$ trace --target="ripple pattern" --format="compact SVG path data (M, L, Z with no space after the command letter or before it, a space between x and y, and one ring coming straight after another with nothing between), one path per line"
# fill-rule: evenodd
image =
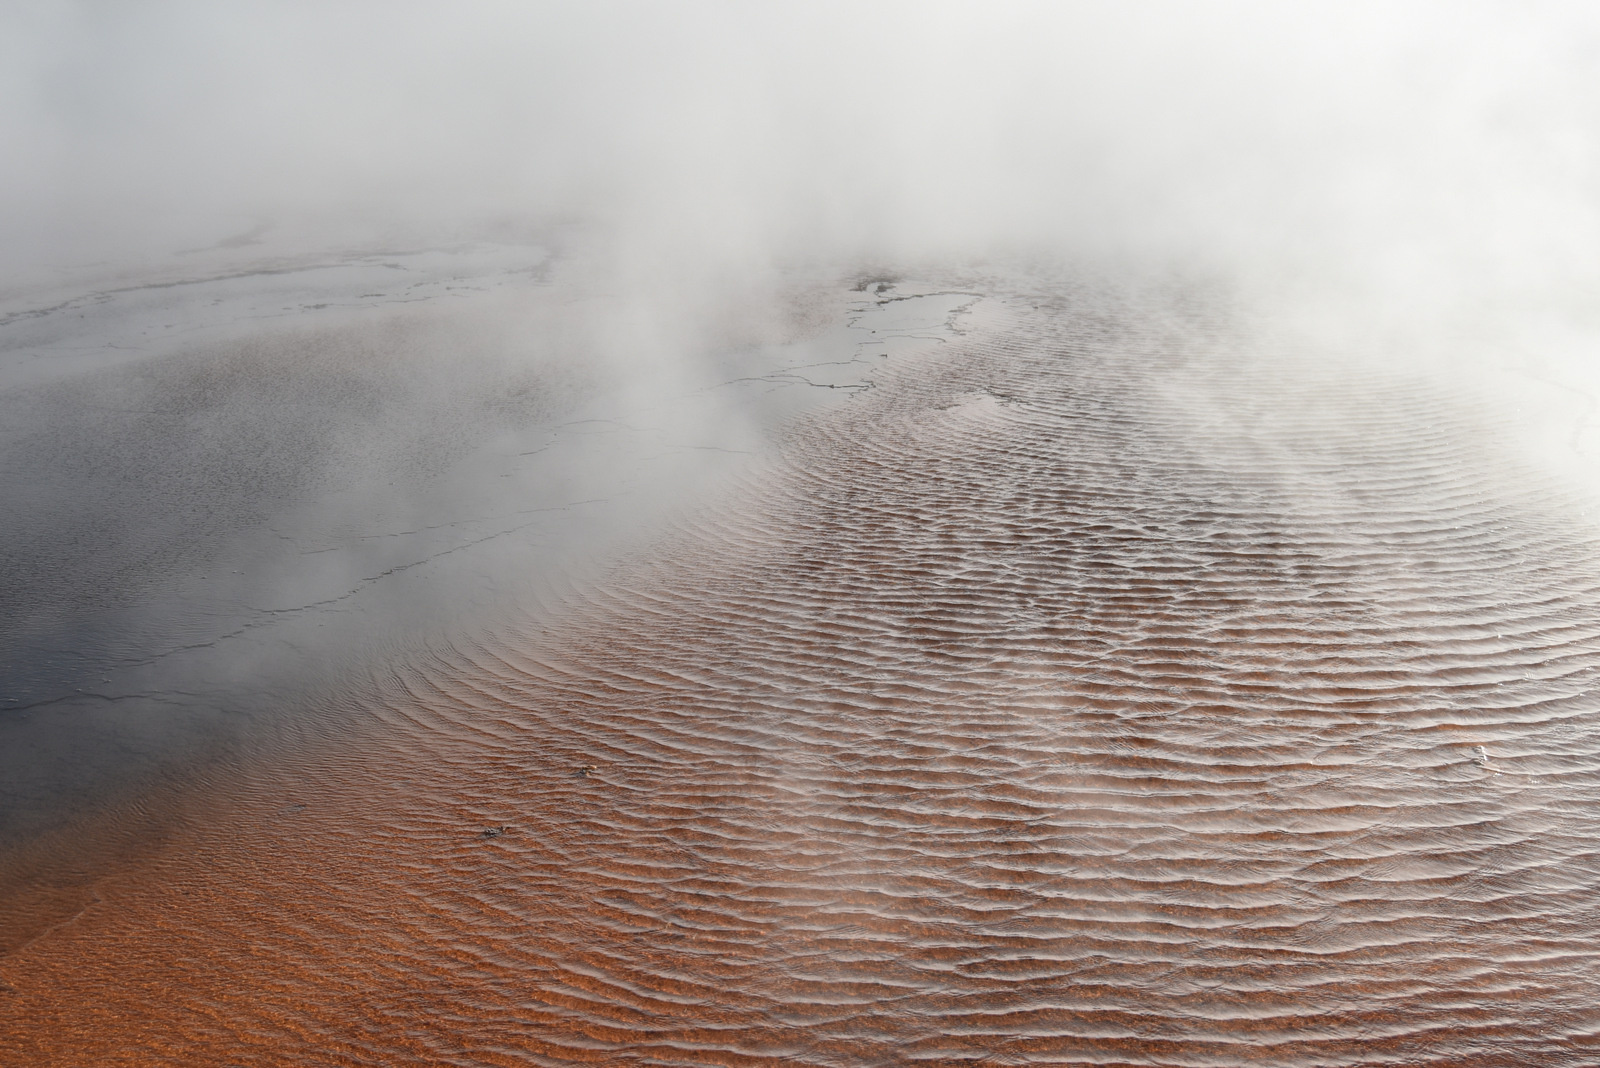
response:
M1564 518L1554 490L1499 460L1492 413L1432 383L1246 357L1198 323L1072 292L991 292L983 327L832 415L797 427L736 495L564 606L558 626L531 623L411 660L372 682L373 729L285 768L245 771L216 816L143 870L105 883L100 903L1 964L6 1063L864 1065L1580 1065L1600 1063L1600 569L1590 531Z

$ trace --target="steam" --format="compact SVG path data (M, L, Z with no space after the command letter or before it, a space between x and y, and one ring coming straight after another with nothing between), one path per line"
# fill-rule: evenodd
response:
M1464 289L1506 301L1564 301L1596 281L1600 16L1583 6L1476 3L1351 4L813 3L778 6L723 3L210 4L175 0L150 4L38 3L7 8L0 121L8 149L0 206L10 278L57 265L158 255L267 224L304 242L458 235L577 219L608 235L620 264L659 275L753 269L805 259L986 255L1024 248L1122 260L1178 262L1307 288L1451 303Z
M1600 276L1600 15L1588 4L1475 2L1351 3L930 3L534 2L266 4L43 2L8 5L0 31L0 129L9 157L0 174L0 291L15 308L54 286L169 267L194 250L231 249L243 256L357 249L418 249L474 239L582 246L584 267L637 306L640 338L667 335L739 295L770 300L776 276L799 265L839 273L879 265L1068 259L1092 273L1174 273L1211 282L1268 310L1302 349L1412 360L1420 367L1518 369L1594 395ZM641 370L666 347L639 344Z

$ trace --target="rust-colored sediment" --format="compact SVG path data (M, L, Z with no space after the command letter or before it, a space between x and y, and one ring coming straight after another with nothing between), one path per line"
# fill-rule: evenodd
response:
M1540 510L1545 487L1505 480L1468 405L1412 382L1281 373L1087 303L1044 292L1016 295L1003 322L788 439L782 456L727 507L615 574L553 634L530 625L404 666L372 688L373 724L341 746L241 779L162 854L99 881L97 903L0 963L0 1060L7 1064L786 1064L1581 1065L1600 1060L1600 731L1592 698L1600 666L1600 569L1586 532Z

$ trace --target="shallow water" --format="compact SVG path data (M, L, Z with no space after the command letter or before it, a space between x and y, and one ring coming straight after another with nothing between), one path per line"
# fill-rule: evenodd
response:
M538 614L372 670L349 734L208 786L211 807L151 856L94 882L94 903L0 962L0 1050L15 1063L742 1064L1582 1065L1600 1059L1600 737L1592 695L1600 672L1600 563L1557 486L1514 464L1493 406L1422 377L1258 357L1202 318L1106 292L992 280L964 338L888 368L855 402L797 420L733 487L680 517L677 530L572 593L558 621Z

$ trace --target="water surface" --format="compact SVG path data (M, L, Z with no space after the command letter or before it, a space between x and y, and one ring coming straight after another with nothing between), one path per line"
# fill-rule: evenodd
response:
M20 1063L699 1064L1583 1065L1600 1058L1600 745L1592 696L1600 668L1600 565L1560 486L1518 465L1492 403L1422 375L1270 359L1179 304L1063 283L966 279L945 288L982 299L947 342L885 367L853 402L800 417L663 535L566 593L560 617L535 612L378 665L358 689L351 732L213 787L214 807L150 858L97 880L92 904L3 960L0 1047Z

